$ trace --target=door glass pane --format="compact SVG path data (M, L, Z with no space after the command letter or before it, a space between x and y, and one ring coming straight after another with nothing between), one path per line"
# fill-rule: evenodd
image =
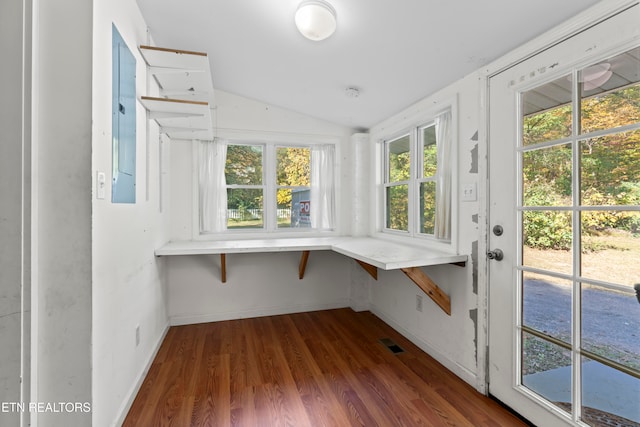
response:
M522 305L523 325L565 342L570 346L572 333L571 326L572 304L572 282L545 275L523 272L523 298Z
M435 226L436 186L435 181L429 181L420 183L420 232L433 235Z
M640 47L590 66L580 71L580 80L583 92L581 107L581 134L598 130L608 129L635 123L640 120L640 59Z
M640 406L639 402L640 390L640 380L634 377L583 356L582 361L582 420L592 426L640 426Z
M580 148L581 152L581 203L588 206L601 205L640 205L640 129L586 140L581 142Z
M386 210L386 224L387 228L392 229L406 231L408 230L408 185L404 184L400 185L390 186L386 188L386 199L387 203Z
M404 181L410 179L410 139L409 134L388 143L388 172L387 183L397 182Z
M564 274L572 274L573 269L572 252L572 213L565 211L526 211L522 213L523 247L523 265L531 267Z
M522 161L523 173L523 206L572 206L572 151L570 143L524 152Z
M640 373L640 307L638 299L631 286L626 292L620 289L615 290L582 283L582 348L606 358L636 370Z
M628 286L630 288L636 283L640 283L640 211L582 211L581 215L582 237L581 276L587 278Z
M263 228L264 224L263 219L263 198L262 189L227 189L227 196L228 203L227 214L227 229L256 228Z
M572 380L571 351L538 337L522 331L522 384L566 411L570 412L572 405Z
M522 139L524 146L540 142L556 140L572 136L572 79L569 75L522 93L523 120Z

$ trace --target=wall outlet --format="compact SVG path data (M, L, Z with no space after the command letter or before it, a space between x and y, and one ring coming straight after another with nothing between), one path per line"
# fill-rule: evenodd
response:
M416 310L420 312L424 311L423 310L423 299L421 295L416 295Z
M106 174L103 172L98 171L97 173L96 184L97 188L96 189L97 193L96 194L96 198L101 200L105 199L106 191Z
M136 325L135 332L135 338L136 348L140 343L140 325Z

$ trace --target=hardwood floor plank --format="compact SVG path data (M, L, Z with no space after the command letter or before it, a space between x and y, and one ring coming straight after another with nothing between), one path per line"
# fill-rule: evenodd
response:
M458 378L408 340L369 312L357 313L349 309L333 310L174 327L169 330L123 425L128 426L296 426L341 426L457 426L526 426L520 420ZM394 354L378 341L389 337L404 349L404 353Z

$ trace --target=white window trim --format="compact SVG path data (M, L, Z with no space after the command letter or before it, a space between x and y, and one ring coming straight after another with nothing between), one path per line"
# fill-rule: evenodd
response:
M401 242L406 242L410 240L412 244L418 244L423 246L448 252L458 253L458 231L459 227L458 218L459 195L458 188L459 183L458 152L459 139L458 134L458 114L457 95L437 103L432 109L423 110L409 116L404 116L375 135L377 143L373 164L375 180L375 201L374 206L375 228L371 233L374 237L385 238ZM452 118L451 137L452 142L451 153L451 237L449 241L441 240L419 232L419 223L418 202L419 198L418 179L416 173L419 160L417 158L417 130L426 126L434 121L437 115L450 109ZM409 189L409 217L410 231L393 230L386 228L386 178L387 174L386 151L386 143L407 134L412 134L411 149L411 183Z
M217 137L226 140L228 145L264 145L263 160L264 212L263 220L265 225L264 229L236 229L215 233L200 233L199 220L199 203L198 148L199 140L192 141L192 217L191 231L192 239L198 241L261 239L296 237L323 237L340 235L341 226L341 214L336 215L334 227L330 230L306 229L298 229L292 232L287 228L269 230L266 226L269 221L276 221L274 212L267 208L267 203L275 202L275 195L268 194L270 188L276 189L275 180L276 175L275 166L275 147L310 147L321 144L325 145L329 144L334 146L336 162L334 172L334 181L336 190L334 203L337 212L341 212L341 198L339 193L341 172L341 146L339 137L333 136L240 130L219 130ZM269 177L273 177L273 185L268 184ZM273 150L267 150L265 146L273 146Z

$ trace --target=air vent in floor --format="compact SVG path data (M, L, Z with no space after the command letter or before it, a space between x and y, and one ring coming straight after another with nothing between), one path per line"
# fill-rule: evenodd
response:
M383 338L379 340L386 348L394 354L404 353L404 350L392 340L388 338Z

